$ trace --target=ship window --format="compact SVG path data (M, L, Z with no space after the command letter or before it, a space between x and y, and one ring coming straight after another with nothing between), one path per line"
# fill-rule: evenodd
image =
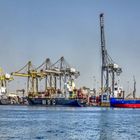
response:
M103 95L103 100L107 100L107 96L105 95Z

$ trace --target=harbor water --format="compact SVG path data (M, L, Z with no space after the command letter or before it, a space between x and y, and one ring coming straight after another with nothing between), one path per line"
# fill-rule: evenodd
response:
M0 106L0 140L140 140L140 109L125 109L111 108L89 107L78 108L70 107L46 107L24 106Z

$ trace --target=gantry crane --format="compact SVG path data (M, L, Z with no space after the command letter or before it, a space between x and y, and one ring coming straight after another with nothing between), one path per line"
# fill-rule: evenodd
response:
M110 92L114 93L112 92L114 92L114 87L115 75L121 75L119 74L123 71L122 70L112 59L109 55L106 48L105 44L105 40L104 25L104 15L102 12L100 15L100 27L101 43L101 49L102 59L101 74L101 89L103 93L105 91ZM110 85L110 78L111 80L111 85L112 83L111 90L111 91L110 90L109 83Z
M45 77L45 93L49 91L50 94L55 93L56 93L58 87L57 84L59 81L59 89L61 90L62 83L63 81L63 85L69 80L76 78L79 76L79 72L75 70L76 69L70 67L64 58L65 57L61 57L59 60L52 64L50 61L50 59L48 58L39 66L36 68L34 68L30 60L26 65L16 72L10 74L14 76L27 77L27 92L28 94L31 93L35 95L36 93L40 93L38 91L38 79L44 79Z
M34 68L33 70L33 66L30 60L26 65L16 72L12 72L11 75L16 76L23 77L27 77L27 92L28 94L31 93L33 94L38 93L38 79L41 78L45 77L46 75L46 73L41 72L37 72ZM24 70L26 70L26 72L21 72Z
M62 83L64 87L64 85L68 80L77 78L79 76L79 72L75 70L76 69L70 67L70 66L66 61L64 57L62 57L54 63L52 64L49 58L47 58L45 62L43 62L39 67L38 66L36 70L38 70L43 71L41 72L46 73L45 86L46 87L45 90L46 92L48 89L49 88L54 88L55 90L59 87L60 90L62 90Z
M62 87L62 81L65 85L67 82L67 81L71 81L77 78L80 74L80 72L76 70L76 69L71 67L68 63L63 56L59 59L59 60L52 65L51 66L51 70L53 68L54 69L58 69L56 70L60 72L59 77L59 84L60 90Z
M58 72L56 71L52 71L54 70L50 69L50 67L52 64L49 58L47 58L41 65L36 68L36 71L38 71L46 73L46 76L44 77L45 79L45 92L49 89L47 88L52 88L53 86L56 90L56 81L55 79L55 83L54 86L52 80L54 76L56 80L56 76Z

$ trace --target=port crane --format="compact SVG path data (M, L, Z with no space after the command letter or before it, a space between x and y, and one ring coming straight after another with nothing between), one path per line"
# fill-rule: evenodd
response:
M38 79L40 79L44 77L45 75L46 77L46 73L41 72L37 72L33 66L31 61L28 62L28 63L19 70L15 72L12 72L11 74L12 76L27 77L27 91L28 95L30 93L34 94L38 93Z
M73 68L71 68L71 67L67 62L64 57L62 57L54 63L52 64L49 58L47 58L45 62L36 69L39 70L45 73L46 73L45 86L45 91L46 91L50 88L54 88L55 90L59 88L61 92L62 88L62 85L63 87L65 83L69 80L69 81L78 77L80 73Z
M73 80L77 78L80 74L80 72L76 70L77 69L71 67L68 63L63 56L59 59L59 60L52 65L51 64L51 68L56 69L60 72L59 77L59 86L61 91L62 87L62 81L64 85L63 84L64 89L64 93L66 90L66 86L64 86L68 81L71 82L71 84L70 82L71 85Z
M38 88L38 82L39 78L40 80L45 79L45 93L47 93L49 91L50 94L55 93L56 93L57 89L57 84L59 81L59 87L60 91L62 87L62 83L63 81L63 85L69 80L71 80L78 77L80 73L73 68L70 67L64 58L65 57L61 57L59 60L52 64L49 58L48 58L39 66L35 68L30 61L24 66L19 70L15 72L12 72L11 75L14 76L27 77L27 91L28 95L30 92L32 95L36 95L39 93Z
M104 15L105 14L101 13L99 19L100 17L100 28L101 44L101 53L102 57L101 62L102 60L101 64L102 62L101 67L101 89L102 93L105 92L113 93L114 92L115 76L119 76L121 74L122 70L122 68L117 65L112 59L109 55L106 48L105 39L104 24ZM112 87L110 89L110 78L111 80Z
M47 58L41 65L36 68L36 71L39 71L41 73L43 72L45 75L44 80L45 78L45 92L49 91L50 94L55 93L56 93L57 89L57 85L58 77L62 74L59 69L58 69L54 67L53 68L54 63L53 65L50 59L51 58Z
M48 70L51 64L52 64L50 60L50 58L46 58L46 60L40 65L36 68L36 71L40 71L43 72L44 70ZM49 75L48 73L45 77L45 90L46 92L48 88L48 84L50 85L51 87L51 83L52 82L48 83L49 76Z

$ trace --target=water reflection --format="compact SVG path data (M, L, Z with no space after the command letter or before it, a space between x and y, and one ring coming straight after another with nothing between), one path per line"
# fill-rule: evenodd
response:
M21 107L17 106L0 106L0 140L39 140L37 139L46 140L119 140L129 139L140 140L140 111L138 110L115 109L105 108L96 108L92 107L84 108L78 108L56 107L31 107L25 106Z
M98 123L99 127L99 139L102 140L108 140L109 136L110 138L110 133L108 133L109 123L110 116L109 118L109 116L110 114L108 109L104 110L101 110L99 118L99 125Z

